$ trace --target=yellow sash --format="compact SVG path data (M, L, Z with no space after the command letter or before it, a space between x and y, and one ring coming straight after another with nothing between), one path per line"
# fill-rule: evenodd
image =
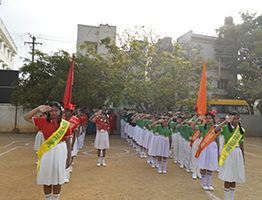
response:
M226 158L230 152L234 149L239 142L241 140L242 136L239 129L239 127L238 125L234 133L231 137L226 144L225 144L220 156L219 161L219 166L222 166L226 159Z
M69 122L62 119L61 124L60 122L60 127L43 143L40 148L36 153L38 154L38 162L36 171L40 170L39 169L40 160L43 154L45 153L52 148L58 143L60 142L60 141L63 137L67 131L70 125L70 123Z

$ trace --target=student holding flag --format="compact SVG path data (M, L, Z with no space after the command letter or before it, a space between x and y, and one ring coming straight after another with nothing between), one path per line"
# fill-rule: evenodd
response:
M196 153L195 157L197 158L196 163L196 164L201 170L202 182L203 186L201 187L205 190L214 190L214 189L211 184L212 175L212 171L216 171L218 167L218 160L219 152L218 154L219 145L219 141L218 137L219 133L215 133L214 131L215 115L215 111L214 109L211 113L210 111L206 112L205 116L200 116L192 123L190 127L195 130L199 130L202 134L203 138ZM197 125L196 127L196 123L200 120L204 120L202 119L206 119L206 121L204 125ZM206 175L207 177L207 185L206 182Z
M215 128L215 132L223 131L225 141L225 145L221 153L219 161L219 167L220 165L219 174L219 178L225 181L224 186L225 196L225 200L233 200L235 192L236 182L245 183L245 179L244 156L244 142L245 130L241 127L240 122L240 115L236 110L230 113L228 118Z
M37 183L44 185L44 191L46 200L51 200L51 194L53 190L53 200L58 200L60 195L61 185L65 183L66 179L65 172L66 168L70 167L71 163L71 142L70 138L72 135L70 127L70 123L62 119L62 112L60 104L57 102L52 102L49 106L41 105L29 112L24 118L27 121L33 124L42 130L45 141L37 152L38 156L37 175ZM48 112L46 117L33 117L38 111L43 112Z

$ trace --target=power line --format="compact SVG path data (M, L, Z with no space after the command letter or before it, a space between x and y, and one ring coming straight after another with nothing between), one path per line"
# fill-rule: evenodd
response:
M29 45L32 44L32 48L30 47L32 50L32 63L34 63L34 55L35 45L39 44L42 45L42 43L35 42L36 38L37 37L33 36L29 33L29 37L32 38L33 41L31 42L24 42L24 45L29 44Z

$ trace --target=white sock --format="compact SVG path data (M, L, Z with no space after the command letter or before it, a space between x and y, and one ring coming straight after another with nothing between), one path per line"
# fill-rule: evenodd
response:
M45 194L45 199L47 200L51 200L51 193L49 194Z
M53 200L59 200L59 198L60 194L53 194Z
M105 157L102 158L102 163L105 163Z
M100 163L100 157L98 157L98 163Z
M229 188L224 188L225 200L229 200L230 190Z
M230 187L230 200L234 200L235 190L235 188Z

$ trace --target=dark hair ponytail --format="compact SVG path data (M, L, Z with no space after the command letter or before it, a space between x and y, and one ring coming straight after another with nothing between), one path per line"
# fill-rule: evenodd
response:
M207 124L205 123L204 128L206 131L207 128Z
M236 111L233 111L228 114L230 115L238 115L240 118L240 114ZM232 133L233 131L233 129L230 123L228 123L228 127L230 132ZM238 123L240 129L240 133L243 134L244 134L244 132L241 126L240 121L239 124Z
M240 122L239 123L240 132L243 136L244 132L242 129Z
M105 122L106 120L105 124L108 125L107 114L105 110L104 110L100 113L105 115Z
M233 129L230 123L228 123L228 128L231 133L233 132Z
M59 125L60 124L62 119L62 111L61 106L58 102L54 101L55 102L52 102L48 105L51 107L55 106L56 107L60 110L60 116L58 120ZM51 120L50 114L51 113L47 112L47 122L50 122Z

